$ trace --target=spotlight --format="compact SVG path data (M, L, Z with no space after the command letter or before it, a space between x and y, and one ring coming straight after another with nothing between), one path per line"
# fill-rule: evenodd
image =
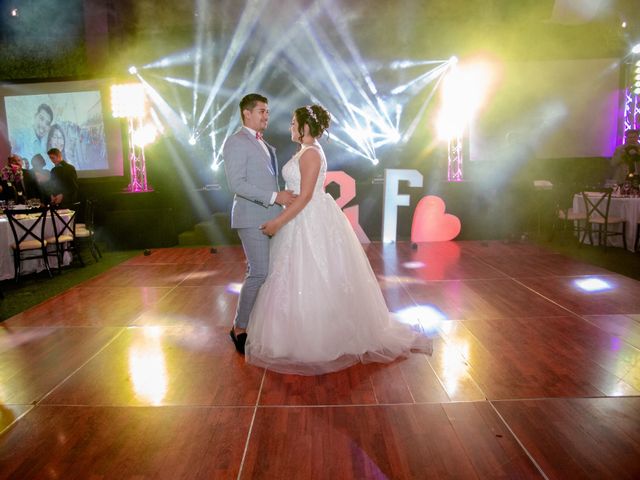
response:
M375 157L372 161L372 163L374 166L379 164L379 160L376 158Z
M188 142L190 145L194 146L196 144L196 140L195 136L192 135L189 139Z
M636 54L640 53L640 43L638 44L637 44L631 49L631 53Z
M158 135L158 132L154 124L147 123L134 131L133 134L132 139L135 145L142 147L150 144L155 141Z
M633 91L634 95L636 95L640 96L640 88L635 88Z
M143 85L139 83L112 85L111 90L112 111L114 118L139 118L143 117L146 109L145 105L146 99Z
M217 171L219 170L219 166L216 162L212 163L210 167L212 171Z
M17 17L19 14L19 12L17 8L13 8L11 11L11 16L13 17Z
M624 21L621 23L621 27L624 28L628 27L627 26L627 22L625 21Z
M137 68L134 66L130 66L128 69L129 74L134 75L138 74L137 73Z
M458 63L458 59L457 56L452 56L451 58L450 56L449 63L453 64L457 64Z

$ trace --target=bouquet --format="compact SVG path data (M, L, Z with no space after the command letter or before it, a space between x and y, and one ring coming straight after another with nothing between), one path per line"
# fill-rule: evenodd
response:
M22 180L22 168L18 165L8 165L3 167L0 171L0 175L2 180L6 182L9 186L13 183L20 183Z

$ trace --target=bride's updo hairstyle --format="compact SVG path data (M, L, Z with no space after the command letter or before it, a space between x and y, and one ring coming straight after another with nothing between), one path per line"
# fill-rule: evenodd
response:
M304 125L308 125L310 135L315 138L320 137L328 128L331 120L329 112L320 105L315 104L313 105L301 107L295 110L294 114L298 124L298 128L299 138L301 142L304 135Z

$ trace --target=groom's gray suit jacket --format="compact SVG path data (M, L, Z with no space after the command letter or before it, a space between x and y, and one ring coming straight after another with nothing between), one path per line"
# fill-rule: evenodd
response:
M234 196L231 217L231 228L248 228L257 227L281 213L281 208L278 204L269 205L273 194L279 190L278 181L278 169L274 147L264 142L271 154L266 153L259 141L246 128L242 128L226 140L223 150L224 164L228 184Z

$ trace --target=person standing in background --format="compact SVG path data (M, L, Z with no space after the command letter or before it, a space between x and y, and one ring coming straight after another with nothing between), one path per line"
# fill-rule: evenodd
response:
M32 179L37 185L40 200L44 205L50 201L50 196L48 192L51 175L50 171L46 170L45 167L46 162L42 155L36 153L31 160L31 168L30 172Z
M47 152L50 159L55 165L51 172L50 188L51 202L56 205L64 206L68 206L76 202L79 189L77 179L77 173L75 168L64 160L61 151L56 148L52 148Z
M611 160L611 164L613 172L611 177L619 184L624 183L629 173L640 174L640 158L639 129L630 129L626 131L624 143L616 148Z

